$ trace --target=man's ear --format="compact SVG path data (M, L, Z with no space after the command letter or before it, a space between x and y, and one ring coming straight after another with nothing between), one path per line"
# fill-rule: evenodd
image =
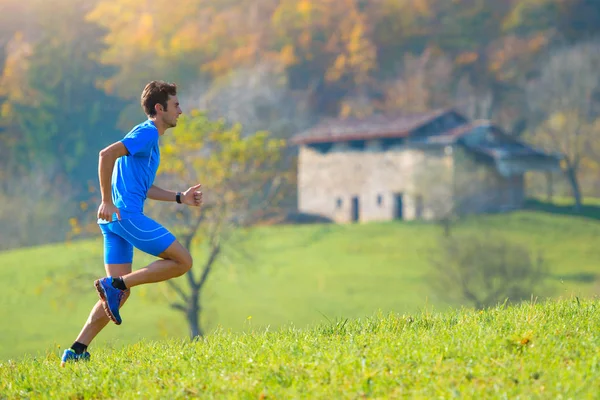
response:
M156 112L158 113L159 111L163 112L164 110L161 104L158 103L154 105L156 106L154 107Z

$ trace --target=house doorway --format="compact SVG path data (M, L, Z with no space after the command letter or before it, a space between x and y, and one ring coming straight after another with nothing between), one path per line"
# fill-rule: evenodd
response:
M402 220L403 218L403 194L401 193L398 193L394 194L394 218L397 219Z
M352 222L358 222L359 220L359 198L355 196L356 197L352 197L351 204L351 218Z

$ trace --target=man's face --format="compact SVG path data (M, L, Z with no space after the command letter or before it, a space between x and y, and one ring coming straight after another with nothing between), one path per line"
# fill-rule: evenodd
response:
M167 102L167 106L166 111L163 111L161 117L166 126L171 127L176 127L178 117L182 114L182 112L177 96L170 96Z

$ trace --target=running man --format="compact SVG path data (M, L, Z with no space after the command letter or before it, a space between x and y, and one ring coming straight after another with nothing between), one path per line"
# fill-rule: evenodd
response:
M182 113L177 97L176 85L153 80L145 86L141 96L141 105L148 119L135 127L121 140L100 151L98 172L102 199L97 213L99 226L104 237L104 263L107 277L94 281L100 299L91 311L89 317L72 346L64 351L61 361L61 366L70 361L86 360L91 357L87 349L91 342L111 320L119 326L122 321L118 310L127 300L131 288L139 285L163 281L183 275L192 267L192 258L189 252L178 242L173 234L143 213L146 198L161 201L174 201L190 206L201 206L202 194L199 183L183 192L168 191L153 184L160 161L159 139L168 129L176 126L178 117ZM159 258L144 268L132 272L133 247Z

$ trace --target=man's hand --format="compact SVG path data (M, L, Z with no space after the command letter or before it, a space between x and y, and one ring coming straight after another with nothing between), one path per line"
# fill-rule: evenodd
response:
M102 219L107 221L112 222L112 217L114 213L116 213L119 220L121 219L120 212L118 208L111 202L102 202L100 206L99 205L98 213L97 215L99 219Z
M201 206L202 202L202 193L199 189L201 188L201 184L193 186L188 189L182 193L181 198L182 203L191 206Z

